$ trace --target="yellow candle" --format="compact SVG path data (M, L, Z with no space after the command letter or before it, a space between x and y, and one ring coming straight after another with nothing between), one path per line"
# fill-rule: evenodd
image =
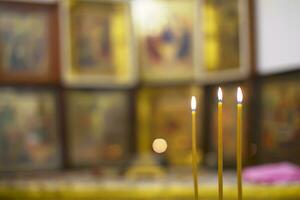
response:
M222 200L223 198L223 150L222 125L222 102L223 96L221 88L219 86L218 93L218 179L219 199Z
M241 200L242 198L242 177L241 172L242 174L242 106L243 108L242 104L243 96L242 91L240 87L238 87L237 92L237 179L238 195L238 199Z
M198 183L197 166L197 151L196 134L196 98L193 96L191 99L192 120L192 165L193 171L194 189L194 199L197 200L198 200Z

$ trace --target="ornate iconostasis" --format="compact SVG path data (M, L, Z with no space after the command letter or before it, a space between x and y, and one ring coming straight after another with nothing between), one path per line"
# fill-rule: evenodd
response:
M235 90L240 85L245 93L244 132L243 148L245 164L281 161L300 163L300 86L300 75L299 68L290 72L282 72L276 75L255 73L255 65L251 49L253 45L253 30L249 1L185 0L155 0L151 1L99 0L45 0L11 1L0 1L0 171L20 171L73 169L78 168L112 168L123 169L128 166L142 148L152 153L151 145L154 138L164 138L168 144L168 151L162 155L162 165L171 168L183 168L191 165L191 146L189 102L191 95L197 96L200 114L197 118L199 150L198 156L202 166L216 167L217 145L217 111L216 102L217 87L222 86L224 95L224 163L226 167L234 167L236 151L235 144L236 139L235 118Z

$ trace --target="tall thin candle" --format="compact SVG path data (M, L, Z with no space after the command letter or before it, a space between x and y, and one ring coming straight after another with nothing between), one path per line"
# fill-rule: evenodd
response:
M242 91L240 87L238 87L237 92L237 178L238 196L238 200L242 200L242 178L241 174L242 170L242 114L243 104L242 106L243 96Z
M222 123L222 104L223 94L221 89L219 86L218 91L218 182L219 196L219 200L222 200L223 198L223 142Z
M196 100L195 96L192 96L191 101L192 120L192 164L193 172L194 190L194 199L197 200L198 200L198 183L197 166L197 150L196 133Z

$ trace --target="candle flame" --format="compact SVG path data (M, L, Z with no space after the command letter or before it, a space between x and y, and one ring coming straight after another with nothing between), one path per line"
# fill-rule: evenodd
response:
M197 105L196 100L195 96L192 96L191 101L191 110L194 111L196 110L196 103Z
M219 87L218 90L218 100L221 102L223 98L223 95L221 87Z
M243 95L242 91L240 87L238 87L237 92L237 101L238 103L242 103L243 99Z

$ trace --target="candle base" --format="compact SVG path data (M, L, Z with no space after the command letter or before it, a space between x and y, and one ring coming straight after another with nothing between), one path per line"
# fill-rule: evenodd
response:
M164 177L165 177L165 171L158 163L153 156L150 153L148 154L139 155L137 159L133 162L132 166L128 169L125 175L126 178L129 179L133 180L150 179L158 179Z

